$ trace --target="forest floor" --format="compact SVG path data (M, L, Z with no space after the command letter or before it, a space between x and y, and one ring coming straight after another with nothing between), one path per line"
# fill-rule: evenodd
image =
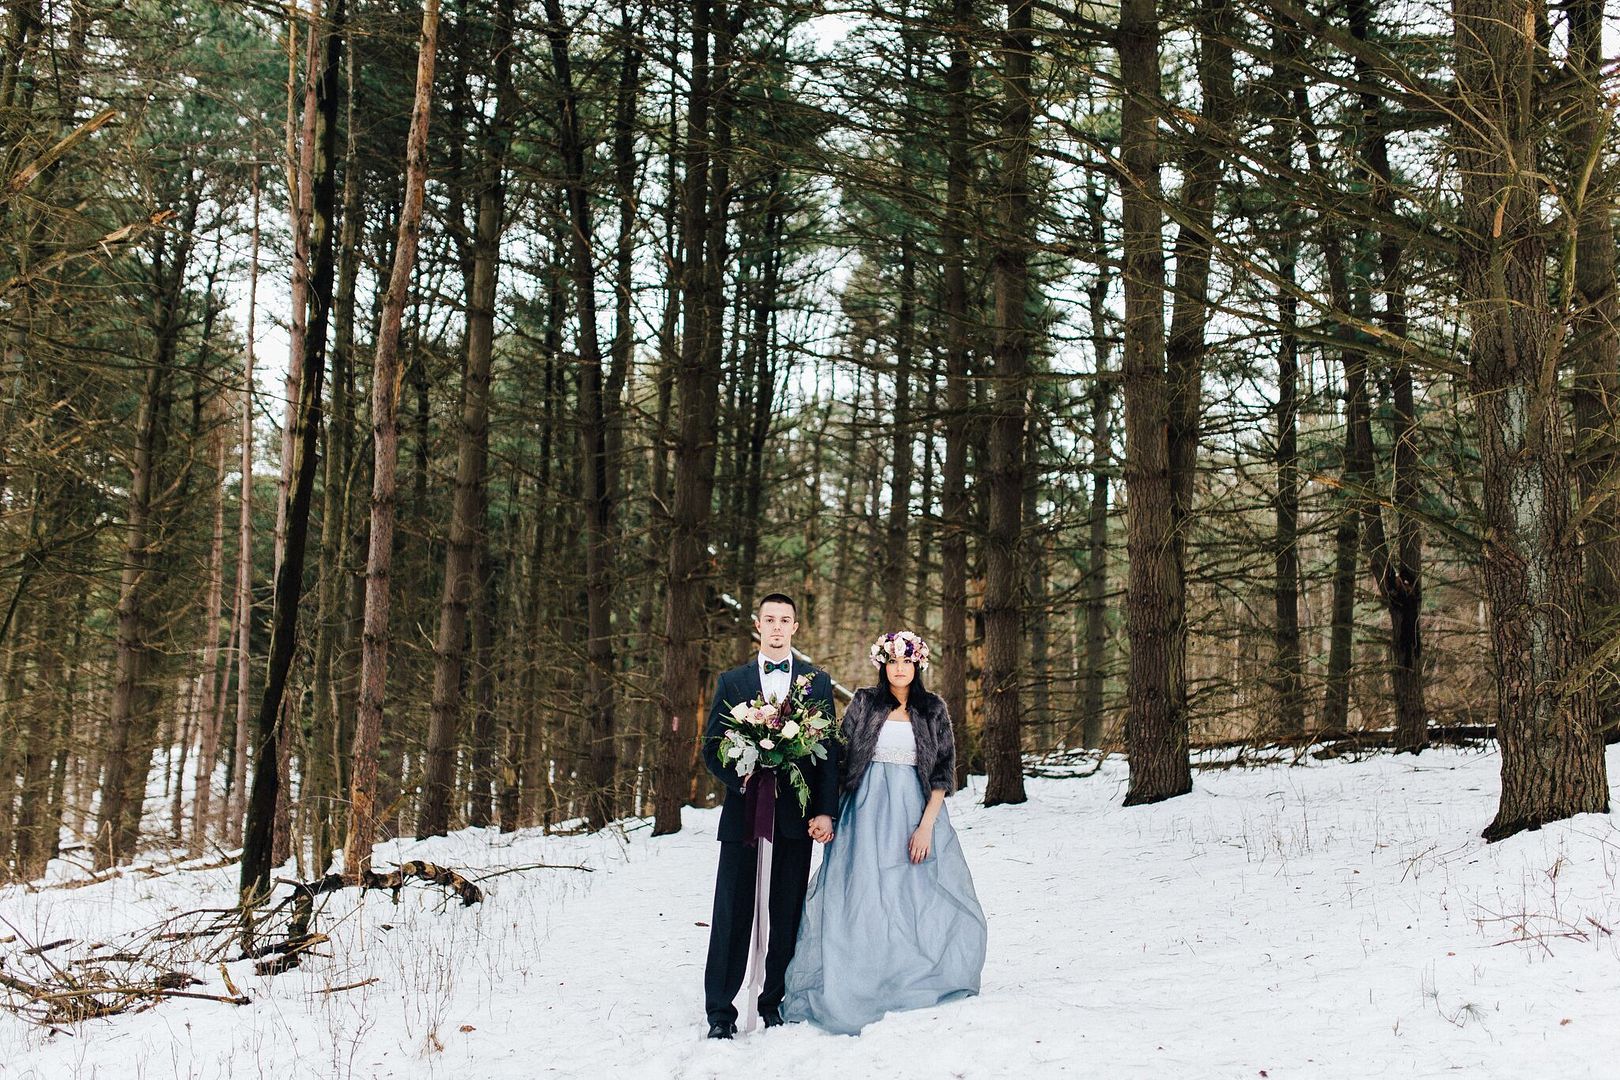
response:
M483 878L486 900L467 909L432 886L409 886L396 907L386 892L332 894L317 923L333 940L298 970L260 978L247 960L226 967L249 1006L173 998L136 1013L46 1031L0 1011L0 1076L24 1079L449 1077L481 1078L799 1076L920 1080L955 1077L1244 1078L1490 1077L1571 1079L1614 1076L1620 1038L1620 819L1587 815L1487 847L1478 836L1494 810L1499 758L1492 751L1443 749L1410 756L1234 768L1206 756L1189 797L1123 810L1125 762L1110 758L1093 775L1031 777L1026 805L981 807L982 777L949 803L991 928L981 996L932 1009L891 1015L856 1037L831 1036L798 1024L721 1043L703 1041L701 982L715 858L716 811L687 811L683 833L654 839L646 822L575 837L472 829L424 842L396 841L378 847L378 865L425 858ZM183 868L136 872L80 888L0 888L0 936L24 936L0 949L14 972L17 949L64 938L108 942L182 911L232 902L236 867ZM227 993L218 967L198 967L202 992ZM541 863L592 868L498 871ZM1610 748L1610 777L1620 776L1620 748Z

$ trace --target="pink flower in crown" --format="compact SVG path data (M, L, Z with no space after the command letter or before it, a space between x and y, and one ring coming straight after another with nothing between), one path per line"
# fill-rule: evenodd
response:
M872 664L880 668L889 661L904 660L913 662L919 670L927 668L929 661L929 647L921 637L909 631L899 631L883 635L871 646L869 657Z

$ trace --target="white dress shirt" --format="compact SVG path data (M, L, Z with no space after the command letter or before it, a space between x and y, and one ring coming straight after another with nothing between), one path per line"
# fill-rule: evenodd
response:
M788 696L791 685L791 668L786 672L778 670L766 675L764 666L768 658L760 651L756 658L756 665L760 675L762 694L767 702L780 702ZM791 653L787 659L791 666Z

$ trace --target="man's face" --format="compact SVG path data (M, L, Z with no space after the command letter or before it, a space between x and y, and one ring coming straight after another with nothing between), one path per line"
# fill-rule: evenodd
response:
M754 619L762 647L775 651L788 650L797 627L794 609L791 605L773 601L762 604Z

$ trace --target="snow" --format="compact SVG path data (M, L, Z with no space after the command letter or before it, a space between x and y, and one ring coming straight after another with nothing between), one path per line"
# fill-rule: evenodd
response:
M757 1068L771 1075L889 1078L1089 1077L1116 1078L1614 1077L1620 1044L1620 828L1611 816L1583 816L1487 847L1477 836L1494 811L1499 760L1493 752L1436 749L1422 756L1199 770L1191 796L1124 810L1125 763L1110 758L1090 777L1031 778L1026 805L982 808L982 778L950 804L991 928L981 996L885 1019L852 1038L795 1025L716 1044L703 1040L702 985L718 811L687 811L683 833L654 839L646 822L581 837L469 829L445 838L380 845L378 865L422 857L477 875L541 862L593 869L529 869L485 878L486 902L466 909L429 887L409 887L396 908L385 893L334 896L317 924L334 940L300 970L260 979L245 960L228 966L251 1006L181 1000L52 1035L0 1012L0 1075L8 1078L477 1077L722 1077ZM236 867L138 872L80 888L0 889L0 937L109 939L179 912L232 902ZM218 968L200 968L208 992L225 992ZM1620 774L1620 748L1610 748L1610 775Z

